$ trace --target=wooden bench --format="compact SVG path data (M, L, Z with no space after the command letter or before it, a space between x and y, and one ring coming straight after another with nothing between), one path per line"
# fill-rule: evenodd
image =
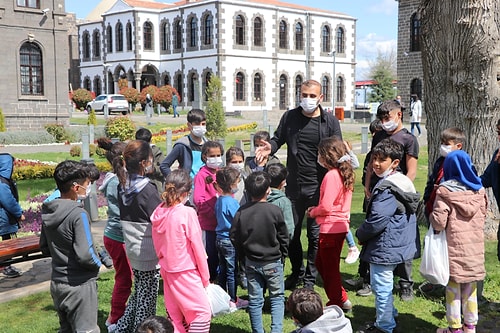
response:
M5 266L16 263L36 259L42 258L47 256L41 253L41 250L39 244L39 236L33 235L24 237L16 238L3 241L0 241L0 265Z

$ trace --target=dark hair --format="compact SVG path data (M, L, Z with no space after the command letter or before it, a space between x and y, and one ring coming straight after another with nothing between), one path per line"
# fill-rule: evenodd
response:
M410 96L414 101L418 101L419 100L419 96L416 94L411 94Z
M300 288L293 291L288 298L287 303L287 310L291 313L292 317L296 319L303 327L318 319L323 313L323 307L321 297L318 293L313 290L306 288Z
M455 143L460 143L464 144L466 138L464 133L460 128L454 127L444 129L441 133L440 138L442 142L447 142L452 141Z
M138 140L142 140L147 142L150 143L152 138L152 134L150 130L146 128L140 128L136 131L135 135L135 139Z
M168 206L172 206L180 202L180 199L182 195L190 191L192 187L192 181L188 171L181 169L176 169L169 173L165 180L165 186L164 191L161 196Z
M240 156L244 159L243 160L245 159L243 150L241 148L232 146L228 149L226 153L226 164L229 164L233 156Z
M372 121L369 126L370 133L373 134L382 130L382 123L380 119L376 119Z
M224 193L230 193L231 191L231 185L234 184L239 177L240 176L240 172L234 168L232 167L227 167L227 166L217 170L216 175L216 182L217 184Z
M381 120L390 112L396 109L401 111L401 105L397 102L393 100L388 100L390 101L385 101L380 104L377 109L377 118Z
M123 159L119 159L116 164L115 172L118 178L121 185L125 186L127 178L127 175L136 174L143 174L143 167L140 162L152 158L152 150L150 144L142 140L133 140L128 143L125 148L123 152Z
M320 141L318 148L318 153L324 160L326 166L330 168L338 168L343 180L343 184L346 189L353 190L354 184L355 175L352 166L350 158L346 161L339 163L339 159L345 155L349 155L343 142L339 137L333 136L334 137L325 138Z
M82 184L88 179L90 179L89 173L89 169L86 165L81 162L70 160L66 160L59 163L56 167L53 176L57 186L61 193L68 193L73 185L73 183Z
M87 168L89 177L91 182L93 182L97 181L100 177L100 172L96 165L93 163L82 162L85 166Z
M393 161L397 159L401 161L403 157L404 150L403 145L389 138L387 138L378 143L372 150L372 158L382 158L384 159L388 157Z
M192 109L188 112L187 117L187 121L192 124L198 124L206 120L206 115L204 111L200 109Z
M285 180L288 175L288 172L286 168L283 164L279 163L274 163L265 167L264 171L269 175L270 179L270 187L276 188Z
M211 148L219 148L222 156L224 153L224 149L221 143L220 143L216 141L208 141L203 144L201 152L201 157L203 162L206 163L206 156L208 152Z
M170 320L164 317L158 316L151 316L144 320L137 329L136 333L173 333L174 329L173 325Z
M250 174L245 180L245 189L253 200L256 201L261 200L266 195L268 188L269 190L271 180L269 175L262 171L257 171Z
M267 131L258 131L254 134L253 139L254 145L258 139L263 141L270 142L270 133Z
M113 170L115 170L115 164L120 165L123 158L123 152L127 144L119 141L114 143L108 138L102 137L97 140L99 147L106 150L105 156L109 163L113 166Z

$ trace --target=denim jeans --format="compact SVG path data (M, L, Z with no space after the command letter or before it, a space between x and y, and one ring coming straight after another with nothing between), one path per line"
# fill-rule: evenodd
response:
M391 264L383 265L370 263L370 272L371 286L372 290L375 295L375 299L376 317L375 326L387 333L392 333L394 328L396 327L395 317L397 317L397 311L393 304L393 272L397 265L395 264Z
M230 296L232 301L236 302L237 295L236 294L237 290L236 277L237 268L236 259L236 253L235 249L230 240L231 239L217 237L216 242L217 249L219 257L219 267L220 271L218 277L218 283L223 289L227 291Z
M246 270L248 282L249 306L249 313L253 333L264 333L262 318L262 310L264 303L263 287L267 287L269 291L269 295L271 307L271 333L281 333L283 328L284 308L284 293L283 266L281 260L265 264L260 262L255 262L246 258Z

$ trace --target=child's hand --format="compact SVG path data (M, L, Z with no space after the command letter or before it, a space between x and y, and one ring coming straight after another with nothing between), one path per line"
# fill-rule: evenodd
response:
M309 208L308 206L307 211L306 213L308 217L312 217L310 215L310 211L316 207L314 206L310 207Z

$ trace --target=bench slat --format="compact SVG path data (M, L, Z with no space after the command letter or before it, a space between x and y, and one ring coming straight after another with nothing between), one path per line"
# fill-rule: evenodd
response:
M0 242L0 262L1 266L10 264L34 259L46 256L42 254L32 255L29 254L40 253L39 237L35 235L30 236L21 237L3 241Z

